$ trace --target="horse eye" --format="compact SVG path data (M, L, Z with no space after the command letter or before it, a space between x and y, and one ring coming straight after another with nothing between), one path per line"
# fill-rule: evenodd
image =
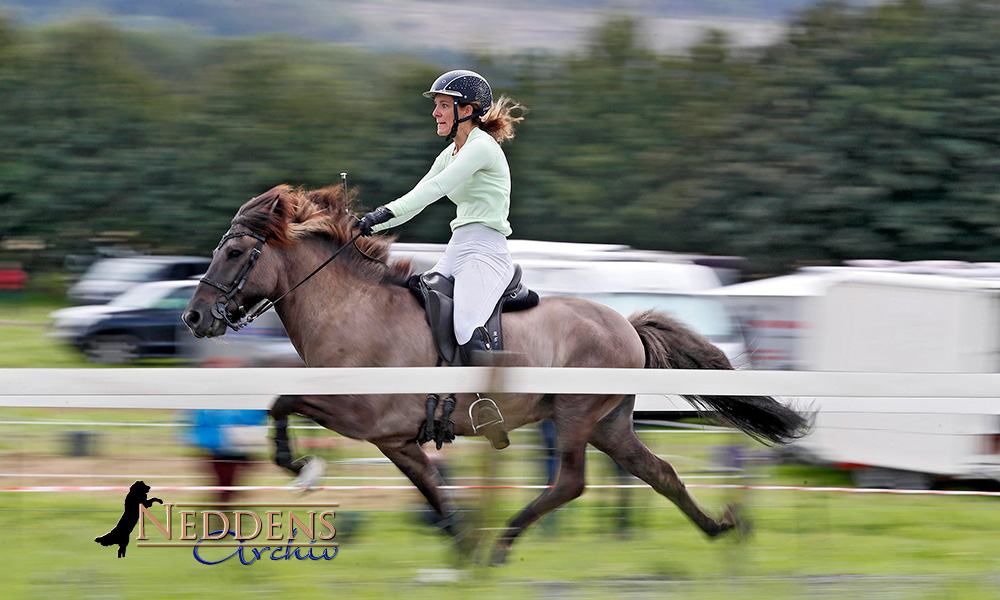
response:
M230 249L227 254L227 258L232 259L238 258L238 257L242 255L242 251L238 249Z

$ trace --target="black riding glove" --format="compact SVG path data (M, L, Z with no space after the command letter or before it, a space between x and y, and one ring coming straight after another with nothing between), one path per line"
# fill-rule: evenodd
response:
M373 233L372 228L373 226L384 223L396 216L391 211L383 205L368 213L358 222L361 236L369 236Z

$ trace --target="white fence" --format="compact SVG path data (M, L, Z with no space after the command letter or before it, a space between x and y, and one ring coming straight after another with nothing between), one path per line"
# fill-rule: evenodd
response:
M764 395L798 397L841 397L849 404L852 399L868 403L873 398L959 398L963 400L948 407L948 413L1000 413L1000 374L949 374L810 372L538 368L515 367L502 369L480 368L366 368L339 369L323 368L216 369L166 368L90 369L0 369L0 406L13 407L206 409L247 408L269 408L274 397L281 394L405 394L490 392L495 393L559 393L596 394L612 393L706 395Z

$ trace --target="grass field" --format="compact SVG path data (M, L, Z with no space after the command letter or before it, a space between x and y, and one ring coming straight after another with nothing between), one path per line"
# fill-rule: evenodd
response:
M130 547L126 558L116 559L113 548L101 548L91 540L109 529L120 512L112 495L68 499L22 495L4 507L33 510L4 510L3 522L4 598L210 597L249 594L307 597L325 594L351 598L502 597L640 597L713 598L717 597L790 598L816 596L900 598L995 598L997 590L998 522L995 509L986 502L907 500L901 508L893 499L792 498L786 495L761 493L752 498L757 531L746 541L722 540L710 544L670 507L647 508L636 518L641 524L626 537L609 532L601 510L586 510L588 501L576 501L576 509L559 512L556 531L531 530L514 550L509 566L489 569L473 565L456 571L443 571L456 563L446 541L425 526L414 524L410 513L365 511L362 531L341 541L340 551L332 562L262 561L245 566L233 560L213 567L197 563L188 549ZM458 581L444 584L427 581L441 574ZM349 498L336 497L349 511ZM713 494L698 494L710 502Z
M699 501L717 515L727 502L742 501L754 520L751 534L709 541L665 499L645 488L628 492L596 488L523 535L503 568L486 568L455 552L448 540L418 518L421 500L416 491L322 491L303 498L286 491L258 492L240 499L265 502L338 502L339 553L333 561L258 561L246 566L234 559L213 567L198 563L188 549L130 547L124 559L92 540L110 529L120 515L122 492L0 493L0 598L207 598L211 597L476 598L995 598L1000 596L1000 498L879 495L747 490L693 489ZM170 427L184 417L167 411L0 409L0 422L31 421L32 425L0 423L0 487L50 485L127 485L137 477L153 486L206 485L206 467L183 437L183 427ZM741 482L815 486L848 486L842 472L778 462L770 453L731 433L652 430L640 434L653 450L674 464L688 483L723 483L712 456L718 446L740 444L754 461ZM511 449L495 454L478 441L456 444L445 452L453 483L480 483L483 472L492 471L494 484L541 482L537 431L516 431ZM85 366L83 358L54 344L44 334L45 315L58 304L22 306L17 314L3 303L0 326L0 367ZM330 461L327 484L403 485L395 468L379 461L376 448L313 430L295 430L298 446ZM485 537L538 494L532 489L459 492L461 504L478 508ZM587 454L590 484L621 482L609 460L597 452ZM94 432L97 451L91 456L67 457L67 432L81 430ZM277 468L261 462L242 483L280 486L287 480ZM167 502L211 500L202 492L156 491ZM82 424L88 422L121 423L115 426ZM254 458L267 461L263 447Z
M620 490L591 489L581 498L523 535L505 567L491 569L467 562L453 552L447 539L417 518L421 501L416 491L324 491L302 498L291 492L271 491L244 496L243 500L337 502L340 551L333 561L310 562L262 560L246 566L234 559L213 567L197 563L189 549L130 547L124 560L91 541L112 526L120 513L121 493L0 493L0 562L5 568L5 597L206 597L226 594L252 594L308 597L326 593L352 598L500 598L510 596L538 598L724 598L876 597L883 598L995 598L1000 587L1000 516L996 498L868 495L741 490L694 489L698 501L717 514L726 502L739 501L748 506L754 526L750 535L709 541L671 504L648 489L631 490L624 499ZM2 472L80 474L81 479L6 478L5 485L129 485L133 473L152 485L204 484L204 466L193 451L179 442L179 430L122 426L101 428L96 457L64 457L59 442L66 424L0 427L5 442L0 458ZM486 460L493 459L494 483L539 483L540 471L535 431L516 433L512 448L492 457L484 444L463 442L446 452L454 483L478 483ZM330 446L323 431L296 431L297 443L331 462L327 484L401 485L393 466L371 462L379 453L371 446L338 438ZM712 479L712 448L739 440L734 434L693 433L652 430L642 433L649 446L675 464L690 483L727 482ZM462 505L490 508L482 514L487 537L538 492L508 489L459 492ZM848 484L842 473L804 466L763 463L751 469L749 483L836 486ZM597 452L587 457L591 484L619 482L609 461ZM281 485L284 480L278 469L261 463L243 484ZM139 420L135 411L106 411L102 414L60 414L59 419ZM156 493L167 501L209 501L205 493L166 491ZM22 411L1 420L54 419L56 415ZM150 419L161 422L169 415L161 412ZM189 479L167 479L168 474L184 474ZM624 514L630 527L619 529Z

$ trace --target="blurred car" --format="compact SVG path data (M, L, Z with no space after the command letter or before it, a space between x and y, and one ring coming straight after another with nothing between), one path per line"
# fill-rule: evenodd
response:
M91 265L76 284L72 286L68 292L68 296L72 301L87 304L99 304L106 303L132 287L145 282L172 280L184 280L204 273L211 262L209 258L182 256L135 256L131 257L101 259Z
M81 350L96 362L123 364L142 358L183 356L183 347L179 338L182 312L188 304L199 282L194 279L176 281L159 281L136 285L106 304L71 307L55 311L49 315L54 320L52 335Z

